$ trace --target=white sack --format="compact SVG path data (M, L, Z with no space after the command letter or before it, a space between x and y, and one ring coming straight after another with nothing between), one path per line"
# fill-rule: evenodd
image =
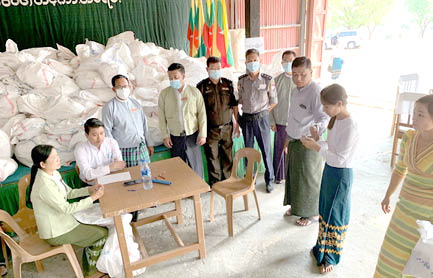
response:
M43 63L39 62L30 62L24 64L19 67L16 73L19 79L32 87L37 88L49 88L53 80L57 73L47 65Z
M9 158L0 158L0 182L2 182L8 178L6 177L8 177L14 173L18 167L18 165L13 159Z
M0 130L0 158L3 159L8 159L12 157L12 152L9 135L5 132L2 130Z
M108 48L115 44L116 43L123 42L128 44L135 41L135 36L133 32L131 31L125 31L127 32L123 32L115 36L109 38L106 45L106 48Z
M11 131L12 127L16 125L19 122L25 119L27 117L23 114L18 114L8 119L8 121L3 125L2 129L10 138L11 134Z
M57 44L58 53L58 57L63 60L71 60L77 57L72 51L65 47L61 45Z
M107 63L103 63L98 67L98 71L100 74L107 87L112 87L111 81L114 76L120 74L126 76L128 76L128 72L126 67L124 65L111 63L112 64Z
M109 235L96 265L97 269L101 272L108 273L110 277L117 278L121 278L125 277L123 269L123 263L118 242L117 234L114 227L114 221L112 217L108 218L104 218L102 215L102 211L99 204L94 204L91 208L74 213L74 217L80 222L84 224L96 225L108 227L109 231ZM125 238L127 243L130 262L137 262L141 257L140 252L138 248L138 244L134 242L133 232L130 223L132 219L132 215L128 213L121 216L125 234ZM145 267L139 270L133 271L134 276L145 272Z
M126 68L130 70L134 68L135 67L135 63L133 59L132 60L131 52L129 48L125 43L120 42L113 45L108 48L101 54L100 58L103 63L107 63L111 64L112 63L125 66Z
M97 88L93 89L90 89L84 90L96 97L104 104L108 102L116 96L114 92L111 88Z
M18 96L12 96L6 93L7 94L0 94L0 118L9 118L17 114L18 114L18 109L17 102Z
M15 144L19 142L17 141L27 140L39 135L43 134L45 124L45 120L40 118L26 118L16 123L11 129L10 140L12 144Z
M33 94L29 94L20 97L17 102L18 102L19 111L23 113L29 113L45 119L55 120L59 120L73 118L78 117L85 112L85 107L81 104L75 101L68 97L59 95L55 97L47 97L39 95Z
M71 77L73 76L73 68L70 66L59 61L52 59L48 59L46 63L51 68L58 73Z
M102 80L101 76L98 72L94 71L86 71L82 70L84 71L79 71L75 76L75 81L78 86L82 89L87 89L102 88L106 88L107 86L103 80Z

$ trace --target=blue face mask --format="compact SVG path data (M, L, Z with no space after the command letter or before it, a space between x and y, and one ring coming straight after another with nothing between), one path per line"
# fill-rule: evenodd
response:
M178 89L181 87L181 81L179 80L170 80L170 86L175 89L177 90Z
M248 71L249 72L256 72L258 71L260 66L259 62L249 62L248 64L247 62L246 68Z
M214 80L219 80L221 76L221 70L209 70L209 77Z
M286 62L282 64L282 66L284 70L284 72L289 73L293 72L292 71L292 62Z

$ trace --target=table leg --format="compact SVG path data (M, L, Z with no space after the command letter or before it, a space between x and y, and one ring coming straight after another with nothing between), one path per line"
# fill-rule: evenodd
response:
M193 196L194 202L195 218L196 224L196 229L199 247L199 251L200 259L204 259L206 257L205 242L203 224L202 214L202 210L200 194L197 194Z
M133 278L132 270L130 268L130 263L126 240L125 238L125 234L121 217L120 215L116 215L118 216L114 216L114 221L115 227L117 234L120 249L122 257L124 269L126 277L127 278Z
M176 200L175 203L175 205L177 216L176 215L177 220L177 224L182 224L183 222L183 218L181 206L181 200Z

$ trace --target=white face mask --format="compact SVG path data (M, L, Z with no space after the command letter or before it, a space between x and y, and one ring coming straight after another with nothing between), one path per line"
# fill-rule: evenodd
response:
M130 89L128 88L123 88L121 89L117 89L116 92L117 97L122 100L127 100L130 94Z

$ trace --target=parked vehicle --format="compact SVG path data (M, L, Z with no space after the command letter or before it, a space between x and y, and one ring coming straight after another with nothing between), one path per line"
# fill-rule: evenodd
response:
M351 30L347 31L343 31L332 34L329 35L325 37L324 44L325 49L330 49L334 48L337 44L337 43L346 48L352 49L360 47L360 41L361 41L357 31L355 30Z

